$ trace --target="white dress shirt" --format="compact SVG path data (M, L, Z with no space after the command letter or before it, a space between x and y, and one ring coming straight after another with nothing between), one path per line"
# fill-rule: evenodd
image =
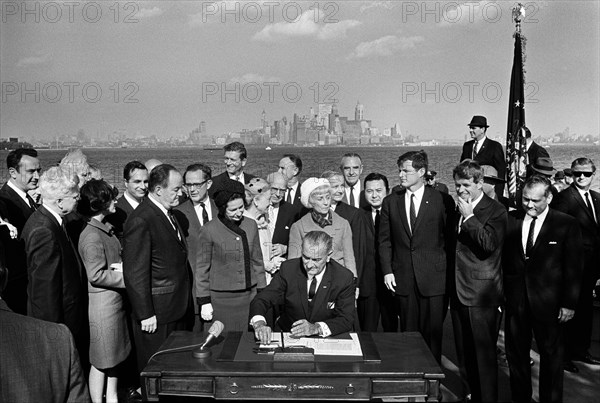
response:
M411 197L414 193L415 199L414 203L415 205L415 211L417 218L419 213L420 207L424 194L425 186L423 185L413 193L410 190L406 189L405 196L405 211L408 222L410 227L410 209ZM410 228L411 232L414 229Z
M212 208L210 201L211 200L207 197L202 203L204 203L204 207L207 213L208 217L208 221L211 221L213 217ZM202 226L206 224L203 220L202 215L202 206L199 204L195 205L194 204L194 209L198 218L198 219Z
M134 210L139 206L139 202L133 198L126 192L123 195L128 203L132 206Z
M523 252L527 251L526 250L527 240L530 226L532 221L532 217L526 214L523 222L522 233L522 242ZM547 216L549 209L547 206L546 208L541 214L537 216L537 218L534 229L533 244L535 244L541 228Z

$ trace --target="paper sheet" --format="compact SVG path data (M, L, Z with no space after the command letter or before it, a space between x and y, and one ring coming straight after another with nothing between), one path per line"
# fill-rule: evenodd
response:
M261 345L261 348L276 347L282 347L303 346L313 348L315 355L355 356L362 356L362 352L359 339L357 333L350 333L350 338L316 338L310 337L292 338L290 333L283 333L283 344L281 341L281 333L273 332L271 345Z

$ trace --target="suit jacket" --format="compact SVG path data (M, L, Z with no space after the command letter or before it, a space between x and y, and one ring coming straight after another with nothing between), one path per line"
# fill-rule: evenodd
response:
M106 222L110 223L114 227L115 234L121 243L123 245L123 230L124 224L127 218L134 210L134 209L124 196L121 196L117 201L115 205L116 212L110 215L106 218Z
M84 272L75 246L52 214L45 206L41 206L28 220L23 230L23 237L27 254L28 274L29 281L28 288L28 315L33 317L51 322L66 324L73 335L79 348L86 344L88 331L87 308L87 279Z
M351 206L343 202L339 202L336 206L335 212L349 222L352 233L352 242L357 272L358 284L360 284L365 268L367 256L367 250L368 246L367 241L367 224L364 215L360 209ZM367 290L360 289L360 296L368 296Z
M378 250L379 246L378 233L376 232L375 223L372 216L372 210L370 206L369 207L361 210L364 216L364 221L366 224L366 244L367 244L363 270L358 279L358 286L360 290L360 296L369 296L377 294L377 282L379 281L383 284L383 277L381 272L381 268Z
M450 259L446 256L451 253L454 210L454 202L450 196L425 186L423 196L412 237L405 209L405 189L398 193L393 193L385 198L382 205L379 238L379 250L383 275L394 273L396 285L395 291L396 295L408 295L414 288L415 280L422 295L427 297L431 296L444 295L446 288L446 273Z
M588 209L585 201L577 189L574 183L560 193L552 200L551 207L557 210L565 213L575 218L579 224L582 234L583 246L586 251L593 252L597 257L600 252L600 224L594 221L594 218ZM589 196L593 204L597 216L600 216L600 193L589 189Z
M325 322L333 335L350 331L352 328L354 315L354 287L352 274L348 270L332 259L327 264L323 278L312 301L313 307L311 312L309 311L308 300L307 277L301 258L295 258L282 263L280 270L267 287L260 293L256 295L250 305L250 317L257 315L266 316L271 307L284 306L277 324L282 331L290 331L293 323L298 320L305 319L311 323Z
M52 323L14 313L9 309L4 301L0 300L0 370L0 401L7 402L90 402L87 381L83 373L78 354L71 334L65 325Z
M200 235L200 250L197 256L196 271L194 272L196 288L196 296L198 305L210 303L210 291L239 291L247 289L245 270L245 258L249 259L251 267L250 274L250 284L260 289L266 286L265 272L257 225L255 221L244 217L240 224L240 228L245 232L250 250L250 256L245 256L242 238L223 224L219 218L216 217L206 225Z
M525 211L510 211L508 217L508 223L503 252L504 291L508 308L516 309L524 303L523 298L527 298L533 316L542 321L556 321L560 307L575 309L579 294L582 271L581 244L581 232L575 219L568 215L550 208L534 244L530 257L526 259L522 243L522 229Z
M158 324L164 324L180 320L186 313L190 296L190 280L186 241L180 226L176 221L181 237L180 240L168 217L149 199L137 207L129 216L124 226L123 251L123 266L125 285L132 308L133 315L138 320L143 320L156 315Z
M502 250L507 222L507 210L500 204L484 194L482 198L473 211L474 216L463 222L456 237L456 250L454 256L455 261L452 281L455 286L450 288L451 295L457 296L459 301L465 306L492 307L503 305L503 287L501 263ZM460 219L459 213L456 219Z
M272 244L282 244L288 246L289 242L289 233L292 226L298 217L296 208L288 203L281 201L279 207L279 209L272 237Z
M226 179L230 179L227 171L226 171L216 176L212 177L212 183L213 183L211 187L208 191L209 197L213 197L215 190L222 188L222 184ZM244 184L248 184L255 176L244 171Z
M3 218L8 221L18 229L18 239L11 239L9 233L5 230L0 232L0 240L4 246L6 267L9 268L9 280L8 288L13 280L18 279L27 279L27 266L25 248L25 244L22 236L22 232L26 222L33 213L30 207L8 184L4 184L0 190L0 199L4 204L6 210L3 214Z
M332 258L352 272L357 277L356 264L352 243L352 231L348 222L335 212L332 212L332 224L322 228L314 222L310 213L308 213L292 225L290 232L290 237L288 251L288 259L301 257L302 253L302 242L305 234L312 231L323 231L330 235L333 239L333 253Z
M498 172L498 177L504 178L506 173L506 168L505 155L502 146L499 142L490 139L486 137L485 141L483 142L475 159L480 164L493 166ZM460 161L467 159L471 159L473 150L474 140L471 140L464 143Z
M363 209L369 207L369 206L364 193L364 188L360 191L359 198L359 208ZM347 204L349 204L349 201L346 195L346 193L344 190L344 195L342 201Z
M530 165L534 163L538 158L543 157L550 157L549 154L545 148L537 144L536 142L532 142L532 143L527 151L528 161L528 165Z

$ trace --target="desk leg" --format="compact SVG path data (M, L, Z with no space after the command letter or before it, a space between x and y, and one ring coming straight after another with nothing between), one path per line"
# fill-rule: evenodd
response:
M438 380L429 380L428 383L428 393L425 399L428 402L440 402L442 399L441 391L440 386L440 381Z

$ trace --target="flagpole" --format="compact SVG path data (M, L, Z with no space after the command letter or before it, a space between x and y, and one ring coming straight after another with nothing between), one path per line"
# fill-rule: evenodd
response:
M525 179L527 162L526 159L526 145L524 131L525 124L524 71L524 45L525 39L521 32L521 22L525 14L525 7L520 3L516 3L512 10L512 14L515 25L515 31L513 35L515 39L513 66L511 76L508 110L507 137L506 142L507 185L507 193L511 205L516 206L519 202L517 199L520 190Z

